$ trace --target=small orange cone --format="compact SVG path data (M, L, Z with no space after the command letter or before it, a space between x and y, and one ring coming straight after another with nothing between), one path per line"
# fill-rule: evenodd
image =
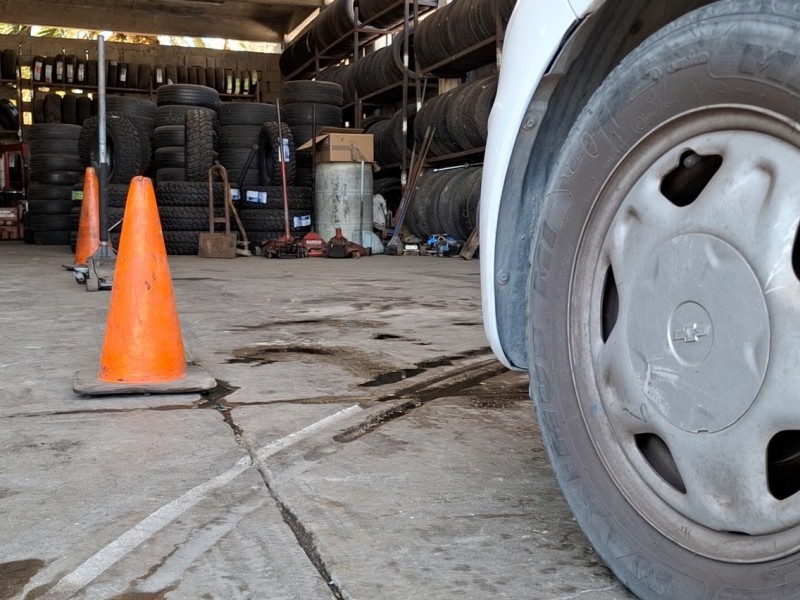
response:
M90 257L100 248L99 199L99 186L95 168L87 167L85 173L78 234L74 264L78 266L86 266Z
M217 382L200 368L186 364L184 349L169 267L152 182L144 177L136 177L131 181L124 216L125 226L121 235L115 268L105 336L99 371L79 372L76 376L74 386L76 392L89 395L103 395L133 393L175 393L207 390L215 386Z

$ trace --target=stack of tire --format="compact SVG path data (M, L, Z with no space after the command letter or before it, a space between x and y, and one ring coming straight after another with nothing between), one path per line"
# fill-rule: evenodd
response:
M316 74L315 81L326 81L336 83L342 86L343 92L343 104L349 104L355 101L355 83L356 63L339 66L332 66L325 69Z
M501 29L507 24L517 0L459 0L436 10L432 16L420 22L416 30L415 39L415 51L417 60L422 72L429 72L442 77L459 77L468 72L495 61L495 48L489 44L475 52L469 52L457 59L450 58L493 37L497 32L496 9L499 14Z
M416 116L416 105L409 105L406 110L398 110L388 119L377 117L364 124L364 131L374 136L374 146L375 162L382 167L388 167L396 165L401 162L404 142L403 127L403 120L407 118L407 132L414 132ZM407 135L406 140L406 146L409 151L413 148L413 135Z
M336 83L327 81L291 81L284 84L282 91L282 120L290 126L294 139L295 147L299 148L314 137L322 127L342 127L342 108L344 97L342 86ZM311 149L296 152L296 185L303 187L313 187L313 153Z
M26 238L32 233L32 241L37 244L50 245L66 245L70 243L70 233L73 225L71 215L73 186L80 181L83 175L83 166L79 157L79 143L82 127L70 124L48 123L32 125L28 131L29 150L30 182L28 189L28 211L25 217Z
M323 53L326 57L335 58L343 58L353 51L353 38L351 33L356 24L354 6L354 0L335 0L325 7L314 22L310 31L299 37L282 52L279 62L280 69L285 76L299 76L308 74L315 69L312 59L315 53Z
M168 84L158 88L154 120L156 125L153 136L154 148L154 169L157 183L156 196L166 248L169 254L197 254L199 234L209 229L208 198L208 172L217 159L219 93L212 88L195 84ZM223 195L222 183L214 184L216 206L222 209Z
M207 67L166 64L152 66L153 87L157 89L164 85L183 84L198 85L214 89L220 94L243 95L254 94L259 78L258 72L254 70L236 70L219 67Z
M157 91L157 106L154 110L154 130L153 135L155 176L158 183L166 181L184 181L203 182L207 180L208 170L217 158L218 142L217 132L218 124L217 112L220 106L219 93L210 87L188 84L171 84L160 87ZM187 124L191 124L191 133L187 129Z
M113 61L107 61L107 69L106 84L108 88L149 90L152 76L152 66L148 64L131 63L111 60Z
M384 28L389 28L402 22L404 18L404 7L403 3L399 3L395 0L360 0L359 5L359 18L362 23L373 27Z
M45 84L57 83L64 84L83 84L89 86L96 86L98 81L98 64L96 60L81 59L74 55L60 54L52 57L34 56L31 65L31 77L34 82Z
M255 103L225 102L219 107L219 161L227 170L230 183L232 187L260 186L262 182L259 171L259 140L262 128L266 122L274 123L277 128L277 112L273 104Z
M477 225L481 186L482 167L470 167L466 168L442 171L426 171L419 180L411 207L406 216L405 224L411 233L424 240L435 234L449 234L459 240L465 240Z
M414 121L413 134L419 148L428 127L435 127L436 131L429 152L430 157L442 156L484 147L488 134L488 123L489 115L497 93L497 74L487 78L459 86L445 93L435 96L423 104Z
M396 35L392 44L368 54L361 60L356 62L353 77L353 83L358 96L362 98L395 85L403 81L404 67L403 51L404 45L404 35ZM380 95L388 102L402 98L402 89L398 87L385 91ZM409 58L409 64L414 65L413 45Z
M295 188L295 145L291 130L285 122L278 129L276 105L269 104L229 102L221 104L219 112L220 134L220 162L228 171L231 186L240 189L239 213L249 240L255 244L280 237L284 232L284 219L281 164L280 159L281 146L285 144L285 150L288 159L284 167L287 181L289 205L292 217L310 213L312 202L311 188ZM298 235L300 230L292 230Z
M33 123L60 123L82 125L85 120L95 114L97 105L88 96L69 94L60 95L55 93L48 93L43 97L36 97L33 102Z

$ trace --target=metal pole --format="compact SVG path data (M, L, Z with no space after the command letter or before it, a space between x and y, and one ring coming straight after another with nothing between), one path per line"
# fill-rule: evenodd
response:
M109 175L109 167L107 159L106 120L106 74L105 43L103 35L98 35L98 42L98 158L99 162L98 171L100 233L101 255L106 257L107 253L109 237L108 232L108 215L107 190Z

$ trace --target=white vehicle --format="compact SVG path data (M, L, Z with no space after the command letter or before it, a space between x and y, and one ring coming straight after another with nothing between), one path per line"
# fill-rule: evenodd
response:
M580 526L605 562L634 593L644 599L800 599L800 315L800 2L793 0L519 0L506 37L498 96L490 120L481 209L482 288L487 335L497 355L509 366L528 370L544 441L557 478Z

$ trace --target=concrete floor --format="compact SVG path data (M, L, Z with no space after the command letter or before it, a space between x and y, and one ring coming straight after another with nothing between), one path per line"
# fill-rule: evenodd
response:
M631 597L600 562L576 526L554 482L538 432L525 375L506 372L490 355L481 325L478 261L385 256L356 260L271 261L255 257L227 261L171 256L170 263L187 354L221 383L214 393L86 399L71 392L74 372L99 365L109 293L88 293L60 266L73 258L63 249L2 242L0 248L3 276L0 291L0 375L0 599L391 599L568 599L617 600Z

